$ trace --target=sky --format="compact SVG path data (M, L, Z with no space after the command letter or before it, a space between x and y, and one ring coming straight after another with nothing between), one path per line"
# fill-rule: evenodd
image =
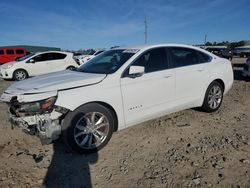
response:
M148 44L169 43L198 44L204 43L205 33L207 36L207 41L229 41L250 40L250 0L146 0L24 0L1 0L0 3L0 46L7 45L36 45L60 47L60 48L74 50L90 48L108 48L112 46L127 46L144 44L144 18L147 17L148 27Z

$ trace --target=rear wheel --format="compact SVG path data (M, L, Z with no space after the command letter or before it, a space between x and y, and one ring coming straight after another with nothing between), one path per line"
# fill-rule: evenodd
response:
M13 75L13 79L17 81L20 81L25 79L28 78L28 75L26 71L22 69L17 69L19 70L14 71Z
M219 82L215 81L211 83L208 88L205 95L204 101L202 106L202 110L208 112L213 112L217 111L220 107L222 103L223 99L223 93L224 91L222 86Z
M72 150L80 154L96 152L102 148L107 144L111 137L114 129L114 123L115 123L113 115L110 110L103 106L95 103L90 103L92 104L87 104L81 107L70 113L65 117L63 125L63 138L67 146Z

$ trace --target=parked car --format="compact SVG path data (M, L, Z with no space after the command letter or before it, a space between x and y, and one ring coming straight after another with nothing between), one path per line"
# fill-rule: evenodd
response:
M231 60L233 59L233 51L230 49L224 49L222 52L221 57Z
M202 49L186 45L177 45L168 44L164 45L154 45L125 48L120 48L108 50L97 56L73 71L68 70L36 77L14 83L1 96L0 100L9 105L10 117L13 126L19 126L28 133L38 135L43 143L50 143L61 135L68 147L79 153L88 153L95 152L106 145L114 132L151 119L157 118L170 113L194 107L199 107L207 112L216 112L220 107L224 96L229 90L233 83L233 73L230 61L218 57Z
M209 47L207 48L206 49L206 50L220 57L222 57L222 54L223 50L227 49L223 47L222 48L216 47Z
M245 63L242 73L242 76L246 78L250 78L250 59L249 57L246 61L246 65Z
M243 46L239 47L236 47L234 50L234 54L241 57L246 57L250 56L250 46Z
M21 48L0 48L0 65L8 62L14 61L22 57L27 55L27 51L25 49Z
M206 48L206 50L220 57L221 57L232 60L233 56L233 54L232 50L224 47L218 48L220 47L210 47Z
M73 58L73 54L68 52L48 51L49 52L45 52L34 54L30 54L24 57L20 58L16 61L7 63L1 66L0 71L0 76L4 79L13 79L18 81L26 79L26 78L39 75L68 69L73 69L79 66L78 65L74 60Z
M77 62L79 62L81 64L85 63L96 56L105 51L106 50L99 50L95 51L92 55L83 55L75 57Z

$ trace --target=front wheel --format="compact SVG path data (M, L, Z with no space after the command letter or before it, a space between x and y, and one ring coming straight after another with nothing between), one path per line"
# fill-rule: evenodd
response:
M17 69L19 70L14 71L13 75L13 79L17 81L20 81L25 79L28 78L28 75L26 71L21 69Z
M95 103L91 103L80 107L74 111L67 114L64 120L62 128L63 132L62 135L66 145L72 150L78 153L83 154L91 153L96 152L101 149L107 144L111 137L114 129L114 123L115 123L113 115L110 110L103 106Z
M215 81L211 83L207 89L204 100L202 107L202 110L206 112L213 112L217 111L220 107L222 103L223 99L223 93L224 91L222 86L219 82Z

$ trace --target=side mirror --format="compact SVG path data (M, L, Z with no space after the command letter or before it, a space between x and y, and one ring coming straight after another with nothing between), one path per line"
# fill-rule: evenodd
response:
M143 66L130 66L129 70L129 74L128 77L133 78L139 77L143 75L145 71L145 67Z
M35 63L35 60L33 59L31 59L27 62L30 63Z

